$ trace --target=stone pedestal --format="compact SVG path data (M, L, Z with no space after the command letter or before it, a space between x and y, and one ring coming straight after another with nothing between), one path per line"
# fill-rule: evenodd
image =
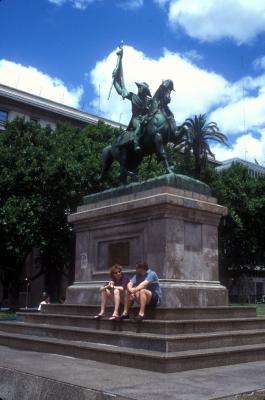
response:
M185 307L226 306L228 302L227 289L220 284L218 270L218 226L221 216L226 215L226 208L218 205L216 199L211 196L208 186L198 181L178 175L170 174L141 183L137 183L85 197L83 206L78 207L77 212L69 216L69 220L74 226L76 233L76 250L75 283L67 289L67 303L84 304L99 304L98 288L109 278L109 267L116 262L124 266L124 271L132 276L136 261L147 261L150 267L156 271L161 281L163 296L162 306L167 307Z

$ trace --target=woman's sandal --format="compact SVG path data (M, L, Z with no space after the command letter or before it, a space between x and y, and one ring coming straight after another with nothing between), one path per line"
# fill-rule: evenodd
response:
M95 318L93 319L97 320L101 320L104 316L104 314L99 314L93 317Z
M120 320L120 318L117 314L117 316L113 315L110 317L109 316L109 320L112 321L116 321Z

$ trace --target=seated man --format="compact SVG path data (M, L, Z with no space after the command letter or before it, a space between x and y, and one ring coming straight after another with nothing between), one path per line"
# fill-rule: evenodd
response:
M136 273L129 282L127 286L127 295L125 300L124 309L121 319L125 319L129 317L129 308L131 304L135 301L140 304L140 308L138 316L135 319L139 321L143 320L145 316L145 309L147 305L155 307L160 304L161 300L161 290L160 285L157 274L149 268L146 262L142 263L136 263Z

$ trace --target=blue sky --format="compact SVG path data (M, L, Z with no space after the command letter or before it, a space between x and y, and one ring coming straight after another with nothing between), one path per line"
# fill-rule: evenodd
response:
M124 40L124 71L126 88L136 92L135 81L147 81L154 92L163 79L173 79L176 91L172 96L171 107L179 124L187 118L200 113L206 113L210 121L215 121L223 132L228 136L230 148L212 147L217 159L221 160L237 156L250 161L256 160L265 166L265 1L259 0L1 0L0 5L0 23L1 31L0 54L0 83L23 90L124 123L128 123L130 116L130 105L128 101L123 101L113 90L110 100L107 99L111 81L111 75L116 63L116 50L120 41Z

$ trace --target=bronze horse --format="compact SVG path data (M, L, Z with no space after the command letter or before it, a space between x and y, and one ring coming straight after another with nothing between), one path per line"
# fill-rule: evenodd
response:
M130 131L124 131L117 138L113 144L108 146L103 149L102 158L102 168L100 178L101 180L109 169L115 160L119 162L120 166L120 178L123 184L127 184L127 177L130 176L137 180L137 170L144 157L148 155L155 154L159 160L163 163L166 173L173 172L169 164L165 149L166 143L172 143L175 145L182 144L184 132L182 127L177 127L172 113L168 107L170 100L170 95L173 88L173 83L170 79L162 83L151 100L150 111L147 117L144 117L142 125L142 133L140 137L139 142L141 149L140 153L134 151L134 147L131 139L131 135Z

